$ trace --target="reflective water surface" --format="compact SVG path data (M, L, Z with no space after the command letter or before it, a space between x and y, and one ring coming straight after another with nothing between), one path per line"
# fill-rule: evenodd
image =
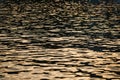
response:
M23 4L19 5L15 4L11 4L7 5L0 3L0 80L119 80L120 78L120 16L119 9L120 5L102 5L104 4L96 5L89 5L83 6L77 3L65 3L55 3L57 4L49 3L43 3Z

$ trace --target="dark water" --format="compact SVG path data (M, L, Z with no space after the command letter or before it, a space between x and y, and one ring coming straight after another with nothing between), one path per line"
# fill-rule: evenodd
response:
M120 67L119 63L120 63L120 21L119 5L108 5L106 6L101 4L99 5L86 5L84 8L81 4L73 3L67 3L63 4L59 3L53 4L49 3L43 4L45 3L37 4L39 3L27 4L20 4L22 5L12 4L6 5L1 3L0 6L0 80L119 80L120 78L119 72Z

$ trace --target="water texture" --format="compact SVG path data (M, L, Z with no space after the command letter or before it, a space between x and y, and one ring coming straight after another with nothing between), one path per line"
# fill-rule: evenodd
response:
M0 80L120 80L120 8L120 4L114 4L106 5L102 4L96 5L92 5L88 4L84 5L77 3L72 3L67 2L63 3L54 3L56 4L50 3L35 3L19 4L12 3L6 4L0 3Z

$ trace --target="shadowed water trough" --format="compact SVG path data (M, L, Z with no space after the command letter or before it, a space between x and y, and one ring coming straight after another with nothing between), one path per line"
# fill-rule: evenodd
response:
M18 5L14 3L7 5L0 3L0 80L120 80L120 15L119 11L120 4L106 5L101 4L97 5L84 5L85 7L78 3L72 3L65 2L67 3L58 3L54 4L50 3L38 3L28 4L30 3Z

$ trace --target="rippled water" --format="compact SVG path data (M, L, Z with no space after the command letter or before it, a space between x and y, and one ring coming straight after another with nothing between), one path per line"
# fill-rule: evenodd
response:
M1 3L0 6L0 80L119 80L120 78L120 39L120 20L119 5L111 5L113 6L108 5L106 6L101 4L96 6L92 5L93 6L88 5L84 7L80 4L76 3L67 3L63 4L59 3L53 4L49 3L45 3L37 4L39 3L27 4L23 4L19 5L15 4L6 5ZM109 16L105 15L109 13Z

